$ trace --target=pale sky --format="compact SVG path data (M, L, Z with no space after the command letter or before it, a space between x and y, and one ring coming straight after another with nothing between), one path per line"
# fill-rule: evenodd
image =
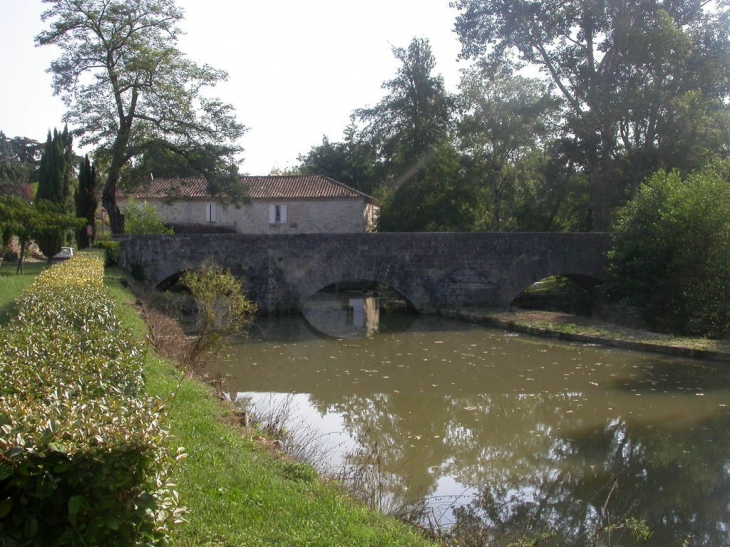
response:
M273 169L295 166L297 155L306 153L326 135L333 141L339 141L354 109L375 105L384 95L382 83L393 78L398 67L390 46L407 47L413 37L428 38L436 61L436 72L444 76L447 88L455 92L463 62L457 62L460 46L453 28L457 10L449 8L447 0L177 0L185 11L184 34L178 46L191 60L228 71L230 79L214 88L214 95L234 105L238 120L250 129L240 143L245 149L241 172L265 176ZM39 0L0 0L0 103L0 128L8 137L25 136L43 142L49 129L60 128L64 107L59 98L52 95L50 74L44 72L59 53L55 46L35 47L33 38L46 27L39 18L47 6Z

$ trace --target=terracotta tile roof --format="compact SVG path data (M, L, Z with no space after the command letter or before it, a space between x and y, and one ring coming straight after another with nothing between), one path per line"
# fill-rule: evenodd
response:
M241 177L241 183L247 190L248 196L253 200L292 199L318 199L351 198L364 199L370 202L375 202L374 198L323 175L298 175L296 176L247 176ZM209 199L206 180L202 178L155 178L142 188L131 191L124 196L142 200L161 199Z

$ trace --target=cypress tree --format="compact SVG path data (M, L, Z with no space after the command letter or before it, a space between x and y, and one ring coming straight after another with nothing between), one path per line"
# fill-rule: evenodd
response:
M66 125L62 134L54 129L53 134L49 131L39 166L38 175L38 189L36 195L36 200L46 200L61 206L65 212L73 211L72 192L73 158L72 138Z
M41 158L38 171L38 187L36 195L36 201L45 200L57 203L60 197L58 190L61 178L58 170L56 149L57 141L57 131L54 129L53 137L49 130L47 138Z
M80 166L78 188L75 196L76 214L77 217L86 219L86 226L76 231L76 238L79 249L89 248L95 237L95 217L98 204L97 186L95 166L90 161L87 154ZM91 233L89 234L87 229L90 225Z
M49 131L39 166L38 175L38 189L36 195L35 206L40 208L45 212L49 211L61 214L73 214L74 210L72 187L73 163L72 137L66 125L62 133L54 129L53 134ZM35 239L41 251L49 258L58 252L65 241L73 237L72 233L60 228L56 230L48 230Z

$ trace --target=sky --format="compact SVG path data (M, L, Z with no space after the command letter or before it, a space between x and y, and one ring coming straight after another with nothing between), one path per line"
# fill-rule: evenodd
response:
M283 169L297 165L297 156L320 144L324 135L334 142L339 141L354 109L375 105L385 94L381 84L395 76L399 64L392 52L392 47L406 48L414 37L429 39L436 62L435 72L443 75L448 91L456 91L463 62L457 59L461 48L453 28L457 11L445 0L177 0L186 13L179 48L193 61L227 71L230 79L214 88L214 95L235 106L238 121L250 128L240 142L244 149L241 171L253 175L268 175L273 168ZM49 129L62 128L63 102L52 94L51 75L45 71L60 52L53 46L35 47L33 38L46 28L40 17L46 7L40 0L0 0L0 75L0 129L8 137L26 137L44 142Z

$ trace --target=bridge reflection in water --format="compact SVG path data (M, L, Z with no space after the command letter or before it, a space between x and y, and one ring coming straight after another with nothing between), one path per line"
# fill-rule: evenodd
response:
M316 331L334 338L353 338L370 337L379 331L380 305L380 298L363 294L359 295L348 293L318 293L307 301L302 308L302 314L311 327Z
M383 330L394 328L400 330L406 328L415 317L415 312L409 310L406 303L395 294L391 293L383 295L378 292L356 291L323 291L310 298L302 307L302 314L308 325L316 334L338 339L370 338ZM381 325L381 309L383 312Z

